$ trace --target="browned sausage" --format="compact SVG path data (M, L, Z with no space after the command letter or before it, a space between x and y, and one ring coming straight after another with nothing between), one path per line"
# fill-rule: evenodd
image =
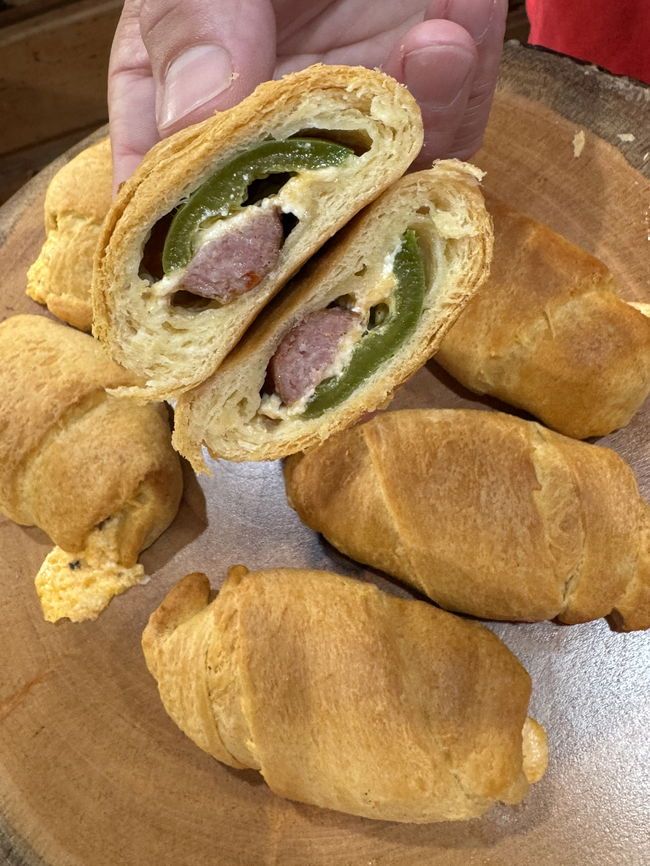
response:
M289 405L297 401L320 383L327 368L335 358L342 339L358 322L360 316L349 310L337 306L309 314L286 334L271 360L268 368L270 383L285 405Z
M257 285L276 265L283 242L283 231L281 218L277 209L262 209L258 207L248 207L246 221L237 221L232 228L201 247L190 263L182 281L182 289L206 298L216 299L224 303L249 291Z

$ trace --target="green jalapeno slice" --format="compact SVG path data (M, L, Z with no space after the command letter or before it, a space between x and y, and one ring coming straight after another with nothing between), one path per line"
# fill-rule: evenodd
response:
M426 278L423 260L414 230L410 229L403 235L401 245L396 255L393 270L397 284L393 293L391 310L376 327L364 333L354 350L348 365L339 376L327 378L319 384L301 416L305 419L313 419L343 402L371 375L394 354L409 336L414 332L422 313L426 288Z
M235 158L202 183L185 204L176 211L167 234L162 255L163 273L168 274L187 265L194 255L197 235L206 222L227 217L239 209L246 198L248 188L254 181L266 178L273 174L297 172L303 170L316 170L338 166L355 153L350 148L328 141L314 138L295 138L284 140L269 140Z

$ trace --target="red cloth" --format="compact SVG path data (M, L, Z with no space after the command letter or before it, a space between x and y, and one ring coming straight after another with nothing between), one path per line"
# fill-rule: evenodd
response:
M527 10L531 25L529 42L601 66L614 73L625 75L650 83L650 0L526 0Z

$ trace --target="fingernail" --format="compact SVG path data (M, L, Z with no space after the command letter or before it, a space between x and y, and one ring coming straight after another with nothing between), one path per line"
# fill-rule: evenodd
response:
M406 54L404 58L405 81L412 94L421 104L431 108L443 108L451 105L458 96L474 68L475 57L462 47L451 44L440 44L420 48Z
M156 112L158 128L162 130L171 126L229 88L233 80L233 69L231 56L226 49L219 45L205 44L191 47L182 53L171 62L167 70Z
M481 42L489 30L495 12L497 0L477 2L477 0L450 0L446 16L461 25L472 37L477 44Z

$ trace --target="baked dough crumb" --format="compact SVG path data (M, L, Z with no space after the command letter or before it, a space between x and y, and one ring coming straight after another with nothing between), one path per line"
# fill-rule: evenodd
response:
M118 563L117 533L105 524L90 533L85 547L81 552L69 553L57 546L46 557L35 579L36 588L45 620L51 623L66 617L74 622L94 620L115 596L138 584L146 583L149 578L145 575L143 566L139 564L130 567Z
M575 134L573 140L573 144L574 158L579 158L583 152L586 142L585 132L581 130Z

